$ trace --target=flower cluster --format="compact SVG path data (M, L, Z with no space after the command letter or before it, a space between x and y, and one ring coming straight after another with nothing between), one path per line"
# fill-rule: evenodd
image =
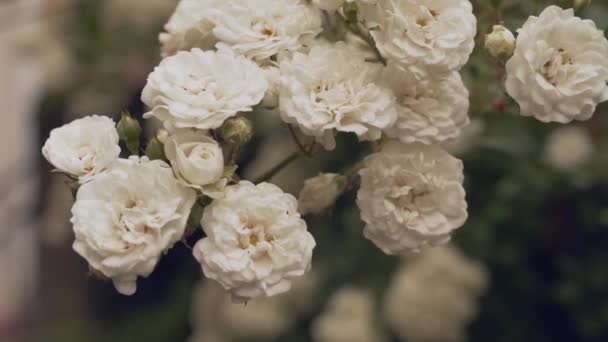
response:
M388 254L405 254L448 243L454 230L463 226L468 216L462 162L440 147L459 137L469 124L469 94L459 72L473 51L476 23L470 0L329 0L181 0L159 37L163 59L150 74L140 99L149 108L141 117L160 121L164 130L145 142L140 121L125 113L117 126L110 118L90 115L52 131L42 153L57 170L66 174L77 198L72 211L75 236L74 249L88 261L93 273L111 279L120 293L134 294L137 278L150 275L161 256L176 243L204 233L192 250L206 277L217 282L238 302L281 294L289 290L293 281L309 272L315 241L301 215L317 214L331 207L341 195L357 187L357 203L364 226L363 235ZM592 22L575 18L572 11L549 6L539 17L531 17L520 31L516 41L506 28L497 26L486 40L486 47L495 58L512 57L506 64L506 91L520 104L523 115L533 115L541 120L563 122L590 117L598 103L608 99L608 43ZM237 173L239 152L256 134L251 118L263 106L287 127L298 151L255 181L245 180ZM369 154L341 173L325 173L306 181L298 199L266 181L297 156L313 157L318 146L332 152L342 136L349 134L364 142ZM319 336L332 333L319 322Z
M478 262L467 257L450 244L429 251L407 261L395 275L385 297L384 310L386 318L395 332L405 340L415 342L440 341L455 342L467 340L465 333L467 325L476 315L476 301L485 291L488 285L488 275L485 267Z

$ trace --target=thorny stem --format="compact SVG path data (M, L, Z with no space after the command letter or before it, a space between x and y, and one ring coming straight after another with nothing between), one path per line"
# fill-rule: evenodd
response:
M296 151L287 157L275 166L265 173L253 181L256 184L269 180L273 177L284 168L301 156L301 155L300 151Z
M299 139L296 132L294 128L291 124L287 124L290 134L293 140L301 152L302 153L308 156L309 154L309 152L302 143Z

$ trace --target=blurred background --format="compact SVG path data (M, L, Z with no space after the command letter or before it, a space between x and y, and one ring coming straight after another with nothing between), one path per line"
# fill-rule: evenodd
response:
M472 124L461 138L445 147L465 161L470 220L456 233L451 246L405 259L387 256L362 236L363 226L354 203L355 191L348 192L328 213L306 219L317 242L313 263L314 272L297 283L291 293L268 300L251 301L247 306L232 305L216 285L202 281L202 272L188 249L179 243L160 263L149 279L140 280L137 295L122 297L107 283L88 275L87 263L71 250L73 235L69 221L72 197L61 175L50 173L50 165L44 161L39 150L52 129L83 115L102 114L117 118L123 109L141 117L143 110L139 97L147 75L160 60L157 36L176 5L176 0L0 0L0 102L2 106L0 173L0 341L187 341L199 342L232 341L421 341L426 342L461 341L608 341L608 153L608 103L600 106L592 120L567 126L542 123L518 116L517 106L504 95L499 84L500 68L481 48L477 48L463 73L470 91ZM277 113L259 110L251 114L259 134L240 156L241 174L246 177L259 175L295 149ZM368 150L349 136L341 136L334 153L322 153L314 160L298 161L271 180L296 196L304 180L322 172L341 172ZM513 31L529 16L558 1L478 0L473 2L482 34L491 31L491 25L502 20ZM593 19L601 30L608 26L608 1L596 0L578 15ZM483 46L483 34L478 35L478 46ZM147 127L152 135L156 127Z

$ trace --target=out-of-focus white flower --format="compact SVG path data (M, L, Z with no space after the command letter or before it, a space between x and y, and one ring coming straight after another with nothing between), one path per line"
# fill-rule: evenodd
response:
M267 340L272 340L281 335L293 327L300 315L309 312L305 309L310 308L311 298L318 285L318 274L312 271L301 277L294 279L293 288L287 293L272 297L252 299L245 305L233 303L228 295L218 283L207 281L202 283L195 288L193 298L192 322L194 333L190 340L192 342L209 342L202 337L207 337L209 331L213 331L219 341L246 339Z
M255 185L246 181L242 181L236 185L226 187L225 197L217 200L205 208L201 222L207 237L199 241L194 248L194 256L199 261L206 276L217 281L232 294L234 301L244 301L261 296L272 296L289 291L292 279L303 275L309 270L315 241L311 234L307 231L306 224L297 211L297 200L274 185L267 183Z
M485 129L485 123L483 119L475 118L471 120L470 124L464 127L461 133L457 138L447 141L442 144L443 148L451 154L460 157L468 153L477 147L478 147L483 133Z
M476 19L472 12L472 6L469 0L432 1L424 0L416 0L402 1L388 0L366 1L359 0L360 16L370 30L378 48L382 55L403 65L421 72L428 71L433 76L460 69L467 61L474 47L474 38L476 34Z
M316 214L330 207L341 193L341 189L339 185L339 174L331 173L325 173L306 180L298 198L298 209L302 215L310 213Z
M204 193L213 198L219 197L227 182L222 176L224 169L224 159L222 150L218 143L212 138L203 132L194 130L185 129L178 131L170 136L164 145L165 155L170 162L177 178L185 185L200 190Z
M334 131L355 133L362 140L378 140L381 136L382 130L387 128L395 122L397 115L394 105L394 97L391 91L374 83L380 70L380 66L365 61L364 53L339 41L334 45L322 43L313 47L308 54L296 53L291 60L286 60L280 63L281 80L280 105L281 116L284 121L298 126L306 134L312 136L327 149L333 149L335 145Z
M145 118L155 117L163 121L167 129L182 128L212 129L220 127L227 118L234 116L239 112L251 111L253 106L259 103L263 98L268 85L263 70L254 63L241 56L236 56L229 50L212 51L204 52L198 48L188 52L180 52L173 56L164 59L149 76L147 84L142 93L142 100L151 110L144 114Z
M572 126L559 128L552 132L548 139L545 149L545 156L547 161L554 167L561 170L575 170L587 162L593 154L594 146L590 136L586 129L580 127Z
M106 171L98 175L79 189L76 201L72 209L75 238L73 245L74 250L88 261L91 268L112 279L115 287L121 294L130 295L136 292L136 281L138 276L147 277L154 269L161 255L182 238L190 212L196 198L194 191L178 183L169 165L161 161L151 161L146 158L132 157L128 159L119 159Z
M505 86L508 93L519 105L522 116L533 116L542 122L552 122L567 123L573 120L587 120L592 116L598 103L608 100L608 43L602 31L598 29L593 21L576 18L572 9L564 10L556 6L549 6L537 17L531 16L518 32L516 48L513 56L506 64L507 77Z
M194 48L209 49L213 47L217 41L212 32L214 25L212 20L213 8L217 9L225 3L225 0L181 0L169 20L164 27L166 31L159 35L159 40L161 44L161 53L164 58L173 55L179 51L188 50Z
M452 231L462 226L467 218L467 206L463 184L463 166L461 161L453 157L436 145L404 144L392 141L382 151L371 155L365 159L365 167L360 171L361 179L361 186L357 196L357 203L361 211L361 217L366 224L364 235L387 254L400 254L410 252L416 252L425 247L443 244L449 241Z
M311 43L316 35L322 31L320 12L314 7L301 0L225 0L223 5L209 9L213 14L214 24L213 33L219 41L230 46L234 51L257 61L266 61L271 57L285 51L294 52Z
M443 246L427 250L412 261L405 264L395 275L385 297L384 306L385 317L395 332L405 340L415 342L439 341L456 342L466 340L466 327L477 314L477 299L487 289L488 277L486 269L479 263L465 256L452 246Z
M119 138L114 121L108 117L94 115L78 119L61 127L52 130L42 150L44 157L55 167L61 171L79 178L81 182L87 181L102 171L117 159L120 153Z
M442 78L418 80L414 75L392 63L384 70L382 79L393 91L396 97L396 105L398 116L397 122L386 130L388 136L398 139L405 143L419 142L430 144L447 140L459 136L463 128L469 124L468 110L469 106L468 92L458 72L453 72Z
M374 300L372 294L368 291L350 287L346 287L341 289L333 295L325 312L318 317L314 323L312 332L315 342L376 342L385 341L384 337L374 325Z
M511 57L515 49L515 38L512 32L502 25L494 25L492 32L485 36L485 49L494 57L500 57L502 56Z
M268 66L263 68L266 75L268 84L268 88L263 99L262 104L265 107L271 109L278 107L279 105L280 81L281 77L279 68L274 66Z

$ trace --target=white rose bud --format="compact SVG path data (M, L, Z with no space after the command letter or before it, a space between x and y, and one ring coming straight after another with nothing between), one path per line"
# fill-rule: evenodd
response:
M52 131L42 150L44 157L57 169L78 178L83 183L102 171L119 157L120 151L118 134L116 130L114 121L108 117L93 115L76 120Z
M593 154L594 146L591 138L588 132L583 128L575 126L569 127L561 127L552 132L548 138L545 150L545 156L550 165L557 169L567 171L575 170L589 161Z
M515 49L515 38L512 32L502 25L494 25L492 32L486 35L485 42L485 48L493 57L497 58L501 57L506 58L510 57L513 53Z
M168 138L164 146L166 157L170 162L177 178L183 183L188 186L196 189L203 190L205 186L211 185L221 180L224 168L224 159L222 150L218 143L212 138L200 131L194 130L179 130Z
M315 214L320 212L331 206L341 193L340 178L340 174L326 173L306 180L302 189L299 195L298 204L298 208L301 214L306 214L311 213Z
M591 1L592 0L574 0L573 6L575 10L579 10L584 8L590 5Z

